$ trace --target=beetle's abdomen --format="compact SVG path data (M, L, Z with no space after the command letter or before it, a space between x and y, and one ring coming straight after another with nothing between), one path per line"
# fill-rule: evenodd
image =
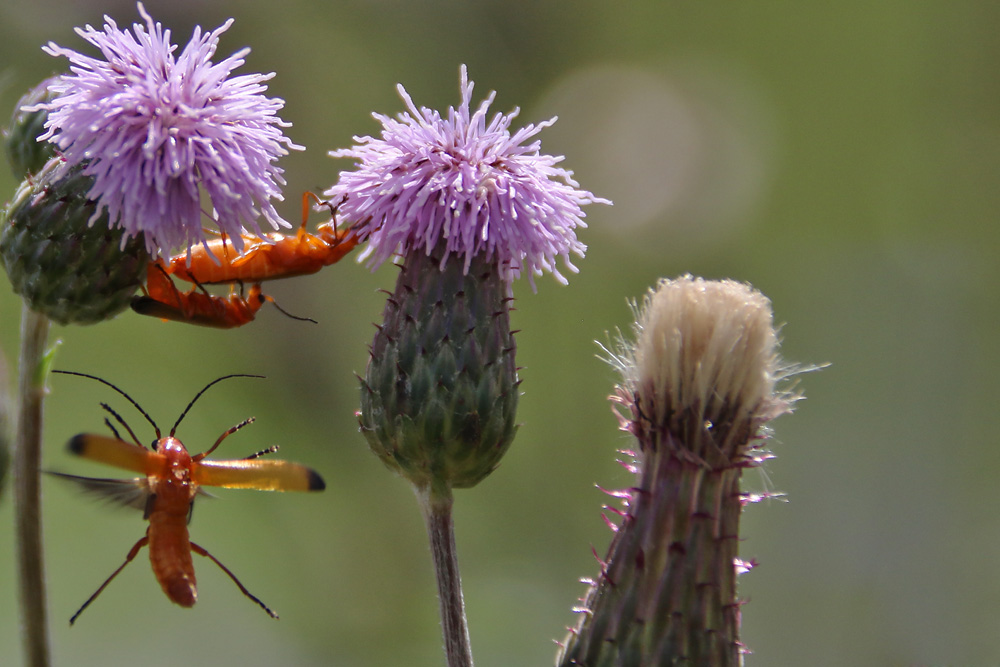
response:
M175 603L184 607L193 607L197 598L197 589L186 522L186 517L176 517L155 511L150 517L150 525L147 531L152 569L164 592Z

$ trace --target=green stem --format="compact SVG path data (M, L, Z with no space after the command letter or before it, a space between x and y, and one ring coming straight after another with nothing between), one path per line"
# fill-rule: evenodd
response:
M10 461L10 447L11 439L10 426L14 411L9 392L8 378L6 358L0 349L0 501L2 501L7 479L7 475Z
M49 321L47 317L32 310L25 304L22 311L21 346L19 365L18 392L20 397L12 464L16 523L17 563L19 578L19 601L21 609L25 664L31 667L46 667L50 664L41 527L40 494L40 469L43 401L45 390L44 356L48 337Z
M438 587L442 628L448 667L472 667L473 663L455 542L452 515L453 498L449 488L440 489L429 486L415 489L426 524L430 546Z

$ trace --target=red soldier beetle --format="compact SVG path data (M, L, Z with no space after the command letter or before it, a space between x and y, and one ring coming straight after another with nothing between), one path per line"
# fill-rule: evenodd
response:
M199 283L187 292L179 291L159 263L151 263L148 268L144 295L133 297L130 307L137 313L185 323L224 329L239 327L255 319L256 313L265 302L270 302L284 315L293 319L315 323L314 319L292 315L279 306L273 298L263 294L259 282L252 285L246 297L232 289L228 297L211 296Z
M153 427L156 438L149 449L143 446L123 418L105 402L100 404L128 434L132 441L125 441L107 416L104 421L114 437L85 433L74 436L68 443L68 451L79 456L145 475L134 479L100 479L50 472L114 503L143 510L145 520L150 521L146 533L129 551L125 560L84 603L70 619L71 625L138 553L143 547L148 545L153 572L168 598L182 607L192 607L198 599L192 552L205 557L217 564L244 594L273 618L278 615L249 591L230 570L204 548L190 541L187 527L196 495L205 495L202 486L280 491L319 491L325 488L324 480L311 468L291 462L258 458L277 450L276 445L240 460L210 460L206 458L229 436L255 420L251 417L229 428L204 452L192 455L175 435L178 426L196 401L210 388L221 381L236 377L264 377L259 375L231 374L212 381L194 396L165 437L147 412L130 396L110 382L89 374L57 370L52 372L92 379L108 386L128 400Z
M253 283L310 274L339 261L360 242L354 227L337 229L335 207L311 192L304 192L302 199L302 224L295 235L276 233L265 234L261 237L244 235L245 247L241 254L237 253L231 240L224 236L191 248L189 252L176 255L162 263L166 273L196 284L207 284L241 282ZM331 221L318 225L315 233L306 232L310 197L318 204L325 204L331 208Z

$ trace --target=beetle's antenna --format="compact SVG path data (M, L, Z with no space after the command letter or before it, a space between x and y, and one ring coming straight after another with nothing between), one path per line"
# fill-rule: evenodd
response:
M249 374L230 374L216 379L211 382L196 394L181 414L171 429L169 435L173 437L182 420L198 399L210 388L216 384L224 380L237 377L258 378L263 378L266 376Z
M141 406L125 392L110 382L99 377L84 373L60 370L52 370L53 373L63 374L77 376L91 379L102 383L116 391L131 403L144 417L153 427L156 435L157 440L161 439L161 433L159 428L155 422ZM129 429L130 434L132 429Z
M317 325L317 321L311 318L293 315L280 306L274 299L274 298L268 295L261 295L264 300L269 302L282 314L294 320L301 321L307 321Z

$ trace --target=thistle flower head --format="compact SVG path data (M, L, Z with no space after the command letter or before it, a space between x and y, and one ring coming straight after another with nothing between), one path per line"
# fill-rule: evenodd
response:
M719 426L751 419L759 424L790 409L788 397L774 390L783 372L777 352L778 340L772 320L770 302L764 295L745 284L730 280L712 281L686 275L674 280L663 280L646 298L637 315L634 345L622 344L627 353L618 358L624 378L623 390L641 405L642 414L652 423L664 425L683 414L697 424L706 420Z
M298 148L280 130L287 125L276 114L284 101L262 95L272 74L229 75L244 63L247 47L216 63L212 62L220 36L233 23L232 19L207 35L198 26L187 45L178 56L169 31L151 18L140 2L137 7L146 25L134 24L131 32L122 29L108 16L102 31L89 26L75 31L102 53L99 59L50 43L43 49L51 55L67 57L73 73L61 76L49 88L56 98L33 108L48 110L47 133L39 138L56 144L70 167L84 162L86 175L95 177L88 197L99 202L94 217L107 210L112 225L121 226L129 237L143 232L149 252L163 254L204 241L200 200L203 190L211 200L215 222L238 246L242 246L241 231L261 232L257 219L261 214L273 227L286 226L269 200L281 198L282 170L272 163L290 148Z
M333 157L353 157L359 162L356 171L341 172L338 183L324 193L339 203L342 216L359 224L359 235L370 241L365 254L376 267L395 254L430 253L435 246L442 245L441 264L458 255L467 271L475 254L499 263L506 278L518 277L523 270L532 278L548 270L563 283L567 282L556 266L557 256L575 273L569 255L583 256L586 246L577 239L575 228L584 227L582 205L611 202L579 189L570 172L558 166L563 158L540 154L540 141L529 141L556 118L512 132L509 128L518 111L486 117L496 93L491 93L474 113L470 106L474 84L469 81L465 65L460 72L461 104L448 109L446 117L429 108L417 108L401 84L397 89L408 110L393 118L380 114L372 114L383 126L381 138L355 136L358 146L330 152Z
M579 189L569 173L557 165L563 158L541 155L536 134L554 121L528 126L511 134L510 125L517 112L486 119L493 93L473 112L470 107L473 85L461 67L461 103L444 116L427 108L417 108L401 85L398 89L408 110L395 118L374 114L384 127L380 139L364 136L354 148L331 152L333 157L353 157L359 162L355 171L341 173L338 183L326 191L361 239L369 239L367 254L376 266L395 254L403 255L403 266L375 337L362 387L360 423L372 449L387 465L407 478L417 488L447 495L451 489L475 486L496 468L515 436L519 381L515 359L516 346L510 324L511 280L523 271L532 279L548 270L565 283L555 264L559 256L572 271L569 254L583 255L585 247L576 237L576 227L584 227L582 205L609 202Z

